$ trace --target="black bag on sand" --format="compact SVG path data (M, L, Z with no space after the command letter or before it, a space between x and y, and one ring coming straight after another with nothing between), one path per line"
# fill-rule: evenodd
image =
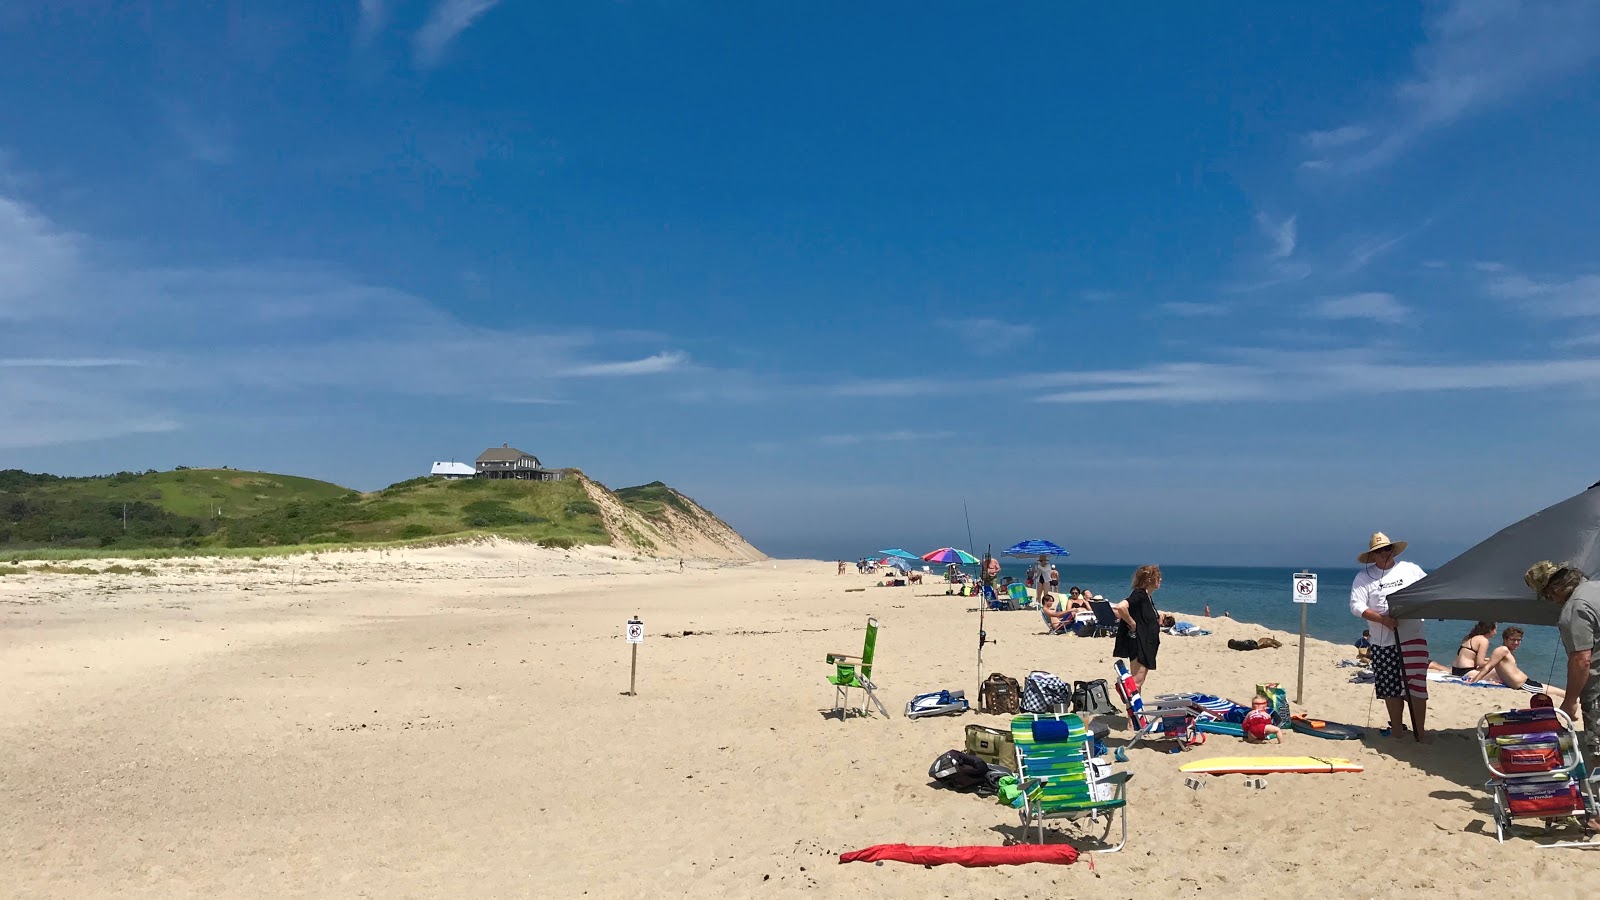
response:
M1014 715L1018 713L1020 708L1021 690L1017 680L998 673L992 673L980 687L979 712L987 714Z
M1257 641L1250 639L1243 640L1231 639L1227 642L1229 649L1240 651L1252 651L1258 649Z
M988 781L989 764L976 755L953 749L940 755L929 769L929 776L941 787L961 791L974 790Z
M1110 702L1108 685L1104 678L1091 681L1075 681L1072 696L1072 712L1082 715L1105 715L1114 714L1119 710Z

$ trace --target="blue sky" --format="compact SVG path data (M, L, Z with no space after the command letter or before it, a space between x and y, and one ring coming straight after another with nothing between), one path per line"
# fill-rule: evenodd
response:
M618 486L661 478L703 501L773 554L827 556L965 542L964 499L978 544L1048 536L1087 562L1345 563L1375 528L1411 540L1418 560L1437 563L1498 527L1599 480L1600 294L1600 5L1585 2L1361 4L1287 14L1277 2L1119 12L1089 4L557 3L480 0L120 4L7 3L0 16L0 465L72 475L188 464L289 471L371 490L505 441Z

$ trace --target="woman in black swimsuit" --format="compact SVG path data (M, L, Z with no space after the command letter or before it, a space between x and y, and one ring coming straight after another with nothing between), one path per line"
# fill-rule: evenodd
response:
M1458 647L1457 655L1448 670L1452 675L1460 677L1482 666L1490 657L1490 638L1496 630L1496 622L1478 621ZM1430 663L1430 671L1446 671L1446 667L1435 663Z

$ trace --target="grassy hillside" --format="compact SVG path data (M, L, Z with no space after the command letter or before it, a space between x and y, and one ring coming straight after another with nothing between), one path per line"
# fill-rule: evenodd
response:
M681 495L660 481L656 481L645 485L623 488L614 491L615 496L630 508L651 520L658 521L665 519L667 508L673 508L686 515L692 515L692 509Z
M105 476L67 478L10 470L0 471L0 547L22 548L39 546L78 548L169 546L198 546L207 542L231 519L247 518L294 502L317 503L355 494L350 489L325 482L292 476L224 469L180 469L166 472L122 473Z
M479 479L451 480L418 478L367 495L351 495L315 503L295 502L226 527L222 542L229 546L270 546L275 544L360 543L452 536L487 532L558 545L607 544L611 542L598 511L578 479L548 482Z

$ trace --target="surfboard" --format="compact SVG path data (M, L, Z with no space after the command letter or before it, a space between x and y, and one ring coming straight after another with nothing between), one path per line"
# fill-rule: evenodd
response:
M1347 759L1338 758L1298 757L1264 757L1226 757L1195 761L1180 766L1180 772L1204 774L1260 774L1283 773L1358 773L1364 771L1364 767Z
M1291 727L1295 732L1332 740L1353 740L1363 738L1364 730L1356 726L1324 720L1297 717L1291 720Z

